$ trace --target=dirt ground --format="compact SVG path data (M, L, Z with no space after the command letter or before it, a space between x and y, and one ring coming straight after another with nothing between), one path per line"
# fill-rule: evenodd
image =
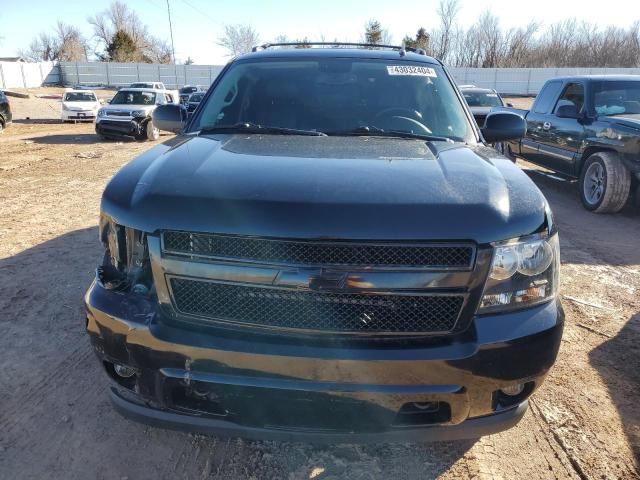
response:
M549 199L561 229L562 269L562 297L568 319L558 361L542 388L534 396L523 422L511 430L472 442L329 447L222 439L161 430L126 421L111 409L106 392L108 381L95 359L84 331L82 296L90 282L101 252L96 227L101 192L109 178L123 165L154 143L99 142L89 126L57 123L59 104L52 98L11 99L16 121L0 137L0 471L0 479L273 479L338 479L519 478L640 479L640 211L630 207L619 215L595 215L584 211L579 203L575 184L545 177L538 168L519 162Z

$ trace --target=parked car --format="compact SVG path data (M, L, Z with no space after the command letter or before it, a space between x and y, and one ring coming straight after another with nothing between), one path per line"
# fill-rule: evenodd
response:
M96 133L103 138L122 136L134 137L139 140L158 140L160 133L159 129L153 123L151 115L157 106L174 103L174 98L169 91L145 88L125 88L118 91L108 104L98 110L95 127Z
M159 90L167 90L163 82L135 82L130 85L129 88L147 88Z
M96 354L112 381L111 398L117 410L136 420L185 430L261 438L324 442L413 441L476 437L513 427L525 413L528 397L540 386L556 359L563 327L563 314L557 293L559 269L558 232L546 199L525 173L485 143L514 139L524 134L524 119L510 112L490 113L481 132L443 64L419 51L402 48L315 48L265 49L233 59L220 74L205 99L187 122L182 105L160 105L152 115L157 127L179 133L126 165L109 183L102 197L99 233L105 256L85 297L88 333Z
M194 93L204 91L200 86L186 85L180 89L179 88L180 103L186 106L190 97Z
M621 211L634 190L640 196L638 189L640 177L640 76L582 76L557 78L547 81L536 98L531 110L512 110L526 117L527 133L524 139L513 141L505 145L505 153L511 157L518 156L579 181L580 196L585 209L600 213L611 213Z
M12 121L12 115L10 102L8 98L4 93L4 92L0 90L0 134Z
M79 121L92 121L97 117L97 113L101 106L100 102L93 91L89 90L84 90L66 89L63 95L61 103L61 118L63 122L70 121L76 122Z
M204 98L206 92L197 92L190 95L186 106L187 108L187 113L192 114Z
M494 107L502 107L506 105L502 98L495 89L484 88L480 88L473 85L461 85L459 87L476 121L481 128L483 126L487 116ZM506 104L507 106L511 107L511 104Z

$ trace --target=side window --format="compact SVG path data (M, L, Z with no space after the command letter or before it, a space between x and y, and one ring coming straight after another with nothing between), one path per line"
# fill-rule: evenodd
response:
M556 98L560 91L562 85L562 81L552 81L545 84L543 88L538 95L532 110L535 113L550 113L552 107Z
M583 108L584 104L584 88L582 84L576 83L569 83L565 88L554 109L554 114L560 106L567 105L575 105L577 112L581 112Z
M168 94L164 94L166 102L166 103L170 104L173 103L173 98Z

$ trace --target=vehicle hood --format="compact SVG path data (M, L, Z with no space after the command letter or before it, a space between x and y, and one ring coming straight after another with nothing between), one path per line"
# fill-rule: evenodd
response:
M63 101L62 103L65 108L69 110L81 110L94 109L100 106L98 102L92 101Z
M120 105L116 104L112 105L108 104L102 107L103 110L108 111L125 111L130 112L128 111L142 110L149 111L155 109L156 105L144 105L124 104Z
M546 200L529 178L511 162L489 147L415 140L372 137L311 137L244 134L240 135L180 136L151 149L124 167L108 184L102 199L102 210L118 223L150 232L166 229L295 238L469 240L484 243L526 235L539 229L545 222Z
M491 112L494 107L490 106L472 106L474 107L469 107L472 113L475 114L479 114L486 115Z
M640 114L634 114L628 113L630 114L621 114L619 115L606 117L609 121L613 123L630 127L637 129L640 129Z

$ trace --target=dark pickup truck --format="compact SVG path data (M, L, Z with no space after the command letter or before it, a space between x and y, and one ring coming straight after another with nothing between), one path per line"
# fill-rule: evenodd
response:
M558 296L559 252L557 228L545 197L522 170L486 144L522 137L525 127L523 118L510 112L489 113L481 131L443 64L421 52L398 47L362 46L358 48L264 48L228 63L191 117L182 105L161 105L154 110L153 123L179 134L128 163L107 185L101 201L100 237L105 254L85 298L87 330L96 353L111 381L111 399L120 413L151 424L210 433L323 442L438 440L479 436L510 428L524 415L529 396L542 384L557 355L564 319Z
M505 144L506 156L517 156L570 177L579 179L579 191L583 205L589 210L600 213L619 212L633 195L640 197L639 181L640 177L640 76L583 76L552 79L546 82L530 110L513 110L526 118L527 132L525 138Z

